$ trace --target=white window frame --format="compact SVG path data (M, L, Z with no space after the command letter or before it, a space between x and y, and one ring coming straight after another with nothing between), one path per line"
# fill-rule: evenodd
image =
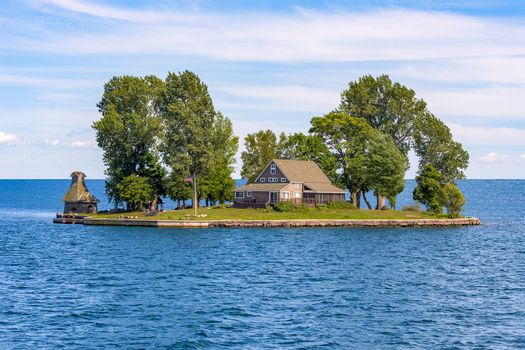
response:
M246 191L246 197L252 197L252 191Z
M301 198L301 192L294 192L294 198Z
M263 183L266 182L266 178L265 177L261 177L259 180L259 182Z
M284 177L281 177L280 182L282 183L286 183L287 181L288 180Z
M245 195L244 191L235 191L235 198L241 199L245 197ZM237 195L239 194L242 194L242 196Z
M284 200L289 200L290 198L290 192L286 191L285 191L281 193L283 194L283 197Z
M274 163L273 162L270 166L270 174L276 174L276 164Z

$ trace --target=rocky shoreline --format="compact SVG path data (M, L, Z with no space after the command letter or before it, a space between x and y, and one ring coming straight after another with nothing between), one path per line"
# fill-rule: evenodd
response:
M131 226L148 227L171 228L209 228L216 227L239 228L262 227L431 227L454 226L467 226L480 225L480 220L477 218L431 219L395 220L385 219L381 220L357 219L313 219L291 220L151 220L129 219L113 219L93 218L85 217L82 222L84 225L107 226Z

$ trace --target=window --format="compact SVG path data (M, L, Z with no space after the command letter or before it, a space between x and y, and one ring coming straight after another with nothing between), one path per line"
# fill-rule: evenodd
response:
M244 198L244 192L241 191L237 192L236 190L235 194L235 198Z
M276 165L272 163L270 167L270 173L272 174L276 174Z
M274 177L270 177L269 179L268 177L268 182L278 183L276 182L278 182L278 178Z
M288 200L290 197L290 193L288 192L284 192L282 193L283 195L283 199Z
M287 181L288 180L284 177L283 177L279 180L283 183L286 183Z
M262 183L266 182L266 178L262 177L259 179L259 182L263 182Z
M251 191L247 191L246 193L246 197L252 197L252 192Z
M294 198L301 198L301 192L294 192Z

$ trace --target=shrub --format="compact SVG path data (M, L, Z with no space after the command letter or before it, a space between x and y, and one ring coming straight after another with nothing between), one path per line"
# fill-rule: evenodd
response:
M410 205L406 205L402 207L402 210L405 211L409 211L420 212L421 210L419 203L414 203Z
M442 189L442 199L443 203L447 210L447 214L451 217L458 217L465 202L463 195L457 186L452 183L446 183Z
M355 205L354 206L351 202L341 201L338 201L334 202L329 202L325 204L325 207L328 209L348 209L352 210L357 209Z
M282 201L284 202L280 202L273 205L273 210L279 212L291 212L304 211L308 209L306 207L302 205L299 206L294 203L295 202L289 201Z
M442 198L442 189L444 178L439 171L430 165L426 165L420 172L416 179L417 185L414 190L413 195L413 199L425 205L428 211L430 211L436 214L441 214L443 211Z

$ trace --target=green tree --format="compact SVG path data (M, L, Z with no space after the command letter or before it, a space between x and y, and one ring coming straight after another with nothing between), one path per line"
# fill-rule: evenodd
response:
M146 177L142 177L135 174L132 174L122 179L116 186L119 192L119 195L121 199L131 204L131 210L143 210L143 203L145 202L154 200L156 196L155 190Z
M442 188L445 182L444 176L436 169L430 165L425 165L416 177L416 186L413 193L413 199L423 204L427 207L427 210L440 215L443 211L443 197Z
M456 185L448 181L442 188L442 202L447 210L447 214L452 217L457 217L460 213L465 202L464 197L462 193Z
M273 131L269 130L262 130L255 133L251 133L246 136L244 140L245 142L245 150L242 152L241 157L243 163L241 171L241 177L247 179L249 183L254 181L264 168L272 159L276 158L277 138Z
M377 202L376 209L382 209L385 205L384 200L385 196L395 210L396 196L404 189L405 183L404 176L408 168L408 159L397 147L389 135L379 133L371 134L368 144L367 155L364 162L369 187L374 190L377 197Z
M419 168L421 169L427 165L431 165L443 175L446 181L453 182L457 179L461 179L465 178L464 171L468 168L469 156L460 143L453 141L452 134L447 126L440 120L430 113L426 113L425 115L417 119L414 125L413 140L414 149L419 158Z
M379 131L371 127L365 119L353 117L341 112L332 112L322 117L316 117L312 118L310 132L321 138L323 143L327 145L337 159L341 181L351 193L353 205L359 206L360 200L360 193L364 196L372 183L379 188L381 181L379 176L369 172L375 170L375 159L369 159L373 156L382 159L382 153L375 154L375 152L381 152L381 146L377 142L391 142ZM387 173L390 169L385 167L385 178L392 175ZM364 197L367 204L370 207L368 200ZM379 193L385 192L382 187ZM404 158L401 164L405 164ZM371 168L368 171L367 166Z
M302 133L298 133L287 135L281 132L277 146L276 156L281 159L306 160L314 161L323 171L334 184L339 185L341 180L339 175L337 172L337 159L323 141L321 137L314 135L306 135Z
M173 200L177 202L177 208L184 207L186 200L191 199L193 195L193 188L191 183L185 181L186 177L180 175L172 171L168 177L166 186L167 192L168 197Z
M231 121L221 113L217 113L212 128L213 161L209 163L206 173L202 178L200 188L201 197L206 199L207 205L212 204L217 201L222 204L228 200L232 200L235 182L232 178L232 174L234 170L235 156L238 149L239 138L234 135Z
M103 159L106 166L106 192L110 200L117 205L126 200L121 196L120 189L117 185L125 178L133 174L146 178L154 189L157 196L164 195L164 170L161 165L158 149L158 145L162 136L161 122L158 113L158 97L164 87L163 81L153 76L140 77L122 76L112 78L104 87L104 92L101 100L97 105L102 117L92 125L96 132L97 145L103 150Z
M417 98L414 91L396 82L392 82L388 75L382 75L376 78L367 75L360 78L358 81L350 82L347 88L341 94L341 101L338 110L349 115L365 118L371 126L392 137L396 145L402 153L407 154L410 148L413 125L416 120L426 113L426 103L422 100Z
M202 82L196 74L188 71L178 73L169 73L166 79L160 105L160 113L163 119L166 131L165 140L162 145L163 157L166 164L176 173L185 177L191 175L196 183L199 177L205 174L213 158L213 127L216 114L207 86ZM193 206L196 212L198 199L193 197Z

